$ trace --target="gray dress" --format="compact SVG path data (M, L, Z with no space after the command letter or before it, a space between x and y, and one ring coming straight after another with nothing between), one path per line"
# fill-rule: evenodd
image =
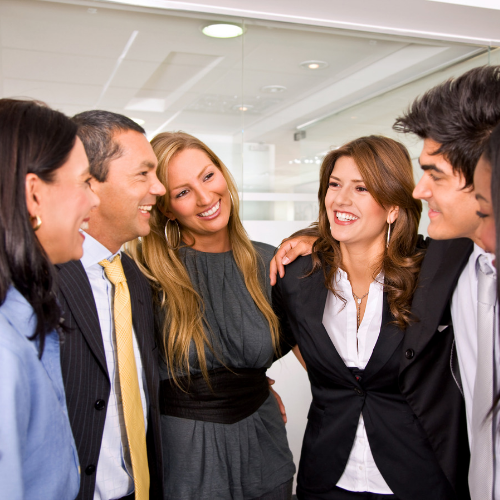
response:
M165 500L240 500L257 498L291 479L296 471L288 444L284 425L275 397L270 394L262 406L250 416L234 424L222 424L185 419L165 415L161 416L163 447ZM245 368L259 368L272 366L273 354L269 325L251 298L231 251L217 254L200 252L189 248L181 248L180 254L195 288L200 293L205 305L205 314L212 331L211 336L213 345L228 367ZM274 251L273 247L260 243L253 243L262 258L261 276L269 283L267 270ZM206 349L208 370L224 366ZM199 375L196 354L192 349L190 356L191 374ZM160 364L160 376L162 380L170 377L163 360ZM266 291L270 297L270 286Z

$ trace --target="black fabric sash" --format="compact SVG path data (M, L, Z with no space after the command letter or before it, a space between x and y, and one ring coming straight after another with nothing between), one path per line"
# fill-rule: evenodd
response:
M269 387L266 375L266 368L255 369L219 368L208 372L212 389L208 386L202 375L191 376L189 382L187 377L181 377L179 381L182 387L187 388L188 392L183 391L168 379L160 381L160 414L195 420L225 424L232 424L242 420L255 412L269 396Z

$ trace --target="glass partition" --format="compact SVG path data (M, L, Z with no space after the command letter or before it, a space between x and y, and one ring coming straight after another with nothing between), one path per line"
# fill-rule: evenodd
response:
M183 130L204 140L228 166L239 186L243 222L252 239L278 245L284 237L316 220L318 212L317 194L319 169L325 154L359 135L380 134L400 139L410 150L417 179L420 175L417 160L422 145L415 138L394 133L392 122L415 98L433 86L478 65L500 64L500 51L485 47L301 25L136 7L102 2L90 5L70 0L2 0L0 7L0 96L5 97L29 97L39 99L69 115L97 107L127 115L145 127L149 138L163 131ZM288 437L297 463L310 399L308 380L299 364L289 356L269 373L278 379L277 387L285 402L289 416ZM206 25L223 22L242 27L243 35L232 38L211 38L201 32ZM425 234L428 221L425 209L420 230Z

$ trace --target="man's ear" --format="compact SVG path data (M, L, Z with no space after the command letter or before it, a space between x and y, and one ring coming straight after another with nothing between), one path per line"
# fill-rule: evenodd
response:
M31 217L40 216L42 211L42 207L41 205L42 199L42 195L41 191L42 187L42 181L36 174L30 173L26 175L25 185L25 189L27 208L29 213Z
M387 221L388 224L392 224L398 218L399 214L399 207L397 206L391 208L388 214Z

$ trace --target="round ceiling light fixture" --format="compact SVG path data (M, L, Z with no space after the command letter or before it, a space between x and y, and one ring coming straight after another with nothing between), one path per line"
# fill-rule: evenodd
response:
M308 60L310 61L305 61L301 63L300 62L300 66L305 67L303 68L314 70L318 69L322 69L328 67L328 63L324 61L316 60Z
M249 110L253 108L255 106L248 104L236 104L238 105L234 105L232 109L238 111L244 112Z
M287 87L279 85L269 85L261 88L261 92L266 93L278 93L283 92L287 90Z
M207 36L215 38L232 38L237 37L242 35L244 31L242 27L234 24L221 23L217 23L208 25L202 28L202 33Z

